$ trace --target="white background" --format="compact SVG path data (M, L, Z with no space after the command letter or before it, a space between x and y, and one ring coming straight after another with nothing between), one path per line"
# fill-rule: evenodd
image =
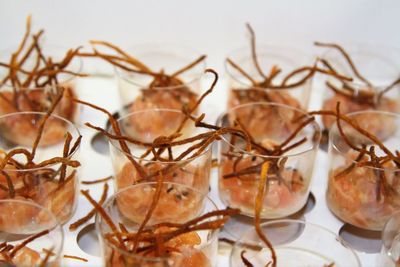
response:
M295 46L310 45L314 40L340 42L344 41L359 42L371 41L400 46L400 0L260 0L256 1L222 0L185 1L175 0L162 1L150 0L145 1L129 0L122 1L100 0L70 0L64 1L52 0L0 0L0 49L12 46L19 42L25 30L25 19L28 14L33 14L33 29L46 28L46 38L49 43L70 47L84 44L91 39L105 39L124 47L139 43L161 42L182 43L209 55L208 65L220 69L225 55L229 52L248 43L244 22L250 22L256 31L259 42L267 43L280 43Z

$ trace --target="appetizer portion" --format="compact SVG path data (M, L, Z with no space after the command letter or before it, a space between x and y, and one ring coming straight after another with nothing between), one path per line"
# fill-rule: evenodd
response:
M272 103L253 103L239 106L228 111L220 117L218 125L243 130L246 135L244 139L235 132L224 135L219 145L219 191L220 197L226 205L240 209L243 214L254 216L255 201L260 181L260 171L263 164L267 162L270 164L269 171L267 175L266 190L260 215L263 218L275 218L284 217L296 212L304 206L308 197L313 169L313 163L318 146L320 135L318 126L312 117L300 122L293 121L305 113L291 107ZM265 120L257 116L259 110L265 110L267 114L275 113L274 120ZM255 113L250 120L241 120L243 113Z
M199 156L198 157L180 162L164 162L158 161L148 162L143 159L142 164L143 168L151 181L155 179L160 171L164 173L163 175L165 181L174 182L187 185L195 188L203 192L208 192L209 190L211 166L211 149L209 149ZM117 172L115 179L115 185L117 190L121 189L133 184L144 181L135 167L130 162L123 158L124 163L120 170L118 167L122 165L116 162L114 164L115 171ZM118 160L122 155L115 156L114 160ZM119 151L114 153L120 153ZM168 171L169 168L172 171Z
M268 190L263 203L264 207L261 215L266 218L280 218L295 213L303 207L308 196L311 177L303 178L298 170L289 169L284 169L279 173L271 174L269 178ZM231 207L239 208L243 214L249 215L253 215L255 202L255 193L258 189L258 174L250 174L238 175L231 177L234 172L234 167L235 161L226 160L222 164L221 171L222 177L219 181L219 192L222 200ZM262 160L258 159L258 163L252 161L250 156L239 161L235 166L236 170L245 170L260 164Z
M41 88L37 89L28 89L23 92L19 91L14 92L0 89L0 115L4 115L21 111L26 112L46 112L51 106L54 101L55 101L59 91L63 90L64 92L63 97L53 113L70 121L76 121L77 107L73 102L75 94L71 86L61 86L49 87L45 89Z
M103 257L105 266L145 266L206 267L216 266L216 252L218 240L218 231L225 223L230 215L237 214L238 210L216 210L215 204L202 193L189 187L173 183L164 182L161 175L156 182L139 184L128 187L118 192L106 202L103 208L92 199L87 191L82 191L85 196L97 210L96 226L101 238L104 253ZM131 198L139 195L143 198Z
M134 102L127 107L126 113L133 113L145 110L163 109L180 110L184 107L189 109L189 110L195 106L198 99L198 95L187 90L177 89L164 89L142 89L142 96L138 96ZM181 121L180 115L172 112L167 112L163 114L156 112L149 112L147 113L143 113L140 118L132 117L131 122L136 128L138 134L146 135L149 133L158 136L165 134L165 128L170 127L171 130L175 130Z
M49 266L55 267L60 265L60 255L63 244L63 236L62 229L56 217L47 209L31 201L16 197L13 199L0 200L0 208L2 212L0 219L0 229L1 233L0 240L0 266L30 267Z
M161 175L168 181L187 185L193 187L202 192L208 192L211 167L211 145L226 130L214 129L203 129L196 124L203 122L204 114L197 118L193 114L204 98L211 93L218 79L217 73L211 69L206 72L214 75L214 80L210 87L198 100L192 109L172 110L166 109L146 110L130 114L117 120L106 110L81 100L76 101L105 113L110 121L110 127L106 130L88 123L86 125L100 132L110 140L111 157L114 168L116 189L118 190L136 183L154 181ZM137 130L138 126L131 123L133 117L138 120L143 116L154 113L163 114L174 113L179 119L179 124L175 127L170 126L163 128L163 124L157 126L163 133L159 136L154 132L148 132L144 135Z
M392 152L393 149L398 149L400 137L399 125L400 119L398 114L371 110L343 115L338 110L335 114L338 123L331 128L329 152L330 156L330 169L328 181L327 198L328 206L334 214L344 221L358 227L373 230L381 230L384 224L393 212L400 209L400 155L398 151ZM365 118L375 118L368 120Z
M344 114L366 110L378 110L392 112L400 112L400 94L396 92L400 87L400 73L398 69L393 79L389 77L393 71L391 65L393 64L392 59L381 56L379 51L375 50L368 51L368 46L357 48L360 50L354 50L352 55L341 46L337 44L316 42L315 46L324 47L331 49L320 61L325 67L336 73L340 72L352 77L352 81L345 80L338 76L333 79L328 79L325 83L328 90L323 104L322 109L335 111L337 102L341 102L341 112ZM322 119L325 129L329 129L335 122L335 118L325 115Z
M73 124L59 117L54 117L51 113L62 97L61 91L51 109L46 113L31 113L27 112L10 114L0 117L1 140L0 145L0 199L13 198L31 200L49 209L63 224L71 217L76 207L78 183L79 185L78 172L80 164L76 159L80 144L81 136ZM13 211L2 210L2 215L9 220ZM26 212L26 216L30 216L30 212ZM29 121L29 125L22 124Z
M226 67L229 79L229 85L230 91L228 97L228 109L240 105L253 102L269 102L287 105L299 109L307 110L310 96L312 79L315 73L320 73L330 76L339 77L350 82L351 79L334 72L328 68L324 69L317 66L318 60L312 65L312 57L309 58L295 49L282 47L266 46L256 47L256 37L252 27L248 24L246 25L251 36L251 43L249 51L243 51L239 50L229 55L226 61ZM265 68L269 68L268 72Z
M198 100L199 96L200 79L204 71L204 61L206 56L202 55L192 62L186 63L179 54L180 50L167 52L162 46L149 51L145 50L142 54L143 59L139 59L118 47L108 42L100 41L91 41L93 48L93 52L79 53L83 57L95 57L100 58L115 66L117 75L121 100L127 113L136 112L141 110L162 108L167 109L181 110L183 108L190 110L195 106ZM132 123L141 125L138 130L142 129L144 131L151 129L156 132L154 125L158 123L162 123L166 121L171 125L178 126L180 122L179 117L175 114L171 114L166 118L158 114L153 114L152 116L139 121L132 120ZM98 48L99 46L112 52L101 52ZM146 59L155 66L147 66L149 64L141 61ZM162 135L161 131L156 135ZM153 70L156 68L161 70Z
M53 114L58 115L71 121L75 120L77 116L77 106L72 100L75 96L75 92L73 80L76 77L83 77L87 75L80 73L81 64L76 57L80 48L60 52L54 55L50 48L42 47L41 41L44 31L43 29L31 35L31 18L28 16L25 34L21 42L15 51L11 51L0 58L0 115L16 112L26 111L41 112L46 112L52 107L52 103L57 97L60 91L63 90L63 97Z
M70 128L72 124L64 119L53 115L46 119L46 123L42 128L41 124L46 114L42 112L28 112L18 112L6 114L7 115L0 116L0 128L3 145L7 146L7 144L18 146L31 147L39 135L41 136L39 143L36 145L40 148L50 147L62 143L64 140L66 131Z

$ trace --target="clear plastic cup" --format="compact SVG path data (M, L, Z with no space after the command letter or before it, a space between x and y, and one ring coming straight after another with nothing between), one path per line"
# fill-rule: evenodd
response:
M108 238L113 232L109 225L98 213L96 219L96 228L101 242L103 257L105 266L158 266L191 267L216 266L217 258L218 230L202 230L191 232L175 237L164 244L167 251L163 257L156 256L154 251L143 249L146 243L138 246L143 250L133 253L133 242L124 242L127 249L123 249L115 243L115 239ZM172 227L156 228L156 224L165 223L184 223L206 213L217 209L212 200L203 193L191 187L175 183L165 182L162 186L161 194L153 213L145 229L152 231L167 231L176 228ZM138 229L151 205L157 188L157 183L140 183L120 190L105 203L103 208L117 227L123 224L129 233L135 233Z
M63 165L59 163L47 164L39 167L35 165L31 167L27 164L27 158L22 154L18 154L13 157L14 161L9 161L0 174L0 199L19 197L29 199L45 207L55 214L55 216L64 224L72 215L76 208L79 183L79 173L80 167ZM45 115L45 113L32 112L21 112L8 114L0 117L0 158L3 159L8 152L15 149L25 149L30 152L37 135L41 120ZM33 161L37 164L55 157L63 157L64 153L64 142L67 130L71 135L72 139L69 149L70 154L66 156L69 160L77 160L79 155L79 145L72 154L72 147L74 143L80 135L79 130L70 122L58 116L51 115L47 121Z
M327 202L328 206L333 213L342 220L352 225L362 228L372 230L382 230L385 223L394 212L400 209L399 183L398 174L400 170L392 162L388 162L380 168L369 166L364 166L357 164L358 152L349 146L338 130L336 123L330 130L329 143L329 171L328 186L326 194ZM346 115L361 127L377 137L389 150L394 150L398 148L400 144L400 115L388 112L368 110L353 113ZM360 147L363 144L367 145L367 151L371 145L375 145L375 152L377 156L384 156L383 151L376 145L371 143L371 141L354 129L346 122L342 121L341 124L344 132L353 145ZM384 175L386 187L380 185L383 181L380 180ZM360 162L370 160L365 156ZM347 169L353 164L355 165L351 169Z
M320 134L318 125L314 122L304 127L292 142L293 144L306 137L307 139L303 144L278 156L264 155L254 150L246 151L246 141L230 134L223 135L218 147L219 179L219 195L223 203L232 208L239 208L243 215L254 216L254 210L262 164L266 160L278 162L278 166L285 166L276 170L272 168L267 177L268 184L261 213L261 218L281 218L299 211L305 204L308 198L316 153L318 149ZM221 115L218 120L217 125L222 126L233 126L235 120L239 120L255 141L267 148L280 144L293 133L300 123L294 123L293 118L306 113L292 107L273 103L249 103L234 108Z
M128 153L121 148L119 141L115 140L110 140L110 154L114 170L115 182L115 189L119 190L137 182L145 182L154 181L157 179L159 171L163 171L165 181L181 183L194 188L204 193L208 192L211 169L211 164L212 156L211 145L206 148L203 152L194 157L190 157L191 154L181 160L169 160L167 150L162 153L163 160L153 158L153 153L149 153L146 157L141 157L149 147L127 143L130 153ZM177 110L159 109L150 109L132 113L122 117L117 121L121 129L122 134L143 142L153 142L154 139L160 136L167 136L175 132L181 120L185 118L181 111ZM182 131L182 136L175 140L180 140L204 132L203 129L195 128L192 122L188 122ZM180 146L173 147L172 152L175 159L189 148L193 143ZM146 174L143 178L141 172L130 162L129 157L131 157L139 164ZM157 118L163 118L159 121ZM109 130L113 133L113 129Z
M56 217L47 209L29 200L19 197L12 199L0 199L0 243L2 250L0 253L0 265L23 267L34 266L61 266L61 254L63 246L63 230ZM31 239L33 240L20 249L16 249L23 243ZM9 249L5 248L9 245Z
M289 219L272 221L261 224L261 228L264 234L271 243L275 251L277 260L277 266L288 267L306 266L319 267L325 266L350 267L360 267L361 263L356 253L343 239L333 232L321 226L312 223L299 220L290 220ZM230 267L246 266L241 258L241 254L255 266L264 266L272 260L271 253L267 246L262 241L254 229L245 233L235 244L232 250L230 258Z
M400 263L400 212L395 212L389 219L386 223L382 231L382 247L380 255L379 254L378 265L380 267L397 267Z
M362 80L356 76L345 58L337 49L331 48L327 48L321 57L326 60L340 73L353 78L353 82L346 82L346 85L355 90L342 89L342 83L338 80L330 76L325 76L323 80L340 89L341 93L336 92L324 84L325 89L323 99L322 109L327 110L336 110L336 102L341 101L341 109L344 114L371 109L392 112L400 112L400 84L395 85L391 90L379 97L382 92L396 80L400 78L398 68L400 64L400 49L386 45L369 43L356 44L344 44L343 47L351 58L358 72L372 84L368 85ZM333 117L325 116L322 121L325 129L329 129L333 125L335 120ZM362 96L366 94L374 95L374 97L367 100L367 98Z

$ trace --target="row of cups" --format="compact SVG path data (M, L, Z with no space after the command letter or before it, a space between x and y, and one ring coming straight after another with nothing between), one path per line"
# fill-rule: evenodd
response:
M258 45L257 50L257 59L259 67L266 72L278 67L280 71L276 78L279 82L294 70L303 66L313 66L315 58L321 58L334 67L337 72L354 80L345 84L355 90L349 94L355 97L363 90L379 93L386 89L394 81L399 78L398 67L400 60L400 50L389 46L374 44L348 44L345 48L358 72L363 74L372 83L369 89L358 77L354 76L352 67L338 49L332 48L326 49L322 55L314 57L303 51L288 47L268 45ZM178 75L183 84L164 86L152 86L154 90L169 91L187 91L181 98L174 98L170 93L158 94L144 93L143 88L148 88L153 78L145 73L132 72L116 67L115 70L122 106L129 106L129 112L134 112L142 109L155 108L161 108L180 109L182 104L191 104L196 101L196 95L201 94L201 81L206 67L205 60ZM339 86L340 82L334 76L317 75L298 86L271 91L278 95L270 96L273 102L284 104L305 110L309 109L312 91L324 92L322 108L333 110L337 100L348 103L342 107L345 113L358 111L370 108L392 112L398 112L399 92L399 84L395 85L395 89L385 94L385 99L378 105L371 107L361 103L353 103L320 81ZM255 86L237 69L227 62L231 60L257 82L263 79L256 67L250 47L245 47L228 54L225 64L226 76L229 88L228 107L231 108L239 104L257 101L267 101L261 91L269 91L268 87ZM184 47L160 44L136 46L128 51L133 51L133 55L150 66L161 69L166 73L172 73L185 66L201 54ZM85 59L85 63L89 63L86 71L83 66L81 58L77 57L70 64L70 72L75 73L96 72L99 64L98 59L94 59L94 63L89 59ZM65 93L69 95L74 94L76 76L65 73L60 73L58 78L61 84L70 87ZM72 107L74 103L65 103L64 108L60 108L60 115L70 120L77 120L77 114L72 110L68 110L66 106ZM4 99L0 97L0 114L12 111ZM39 98L39 91L52 89L47 88L27 88L34 99ZM45 48L55 58L62 55L61 48ZM2 85L1 90L3 94L12 93L12 84L7 83ZM242 91L247 89L258 89L258 94L242 96ZM0 69L0 77L7 75L7 69ZM332 124L328 121L324 121L324 128L328 129ZM24 105L24 100L21 96L20 100Z
M396 209L397 198L382 202L376 202L375 185L372 181L378 172L384 172L389 179L391 188L397 190L397 169L392 167L380 169L372 169L366 166L356 168L349 179L336 179L334 174L343 168L354 159L351 149L344 141L335 126L330 131L330 166L327 193L327 202L330 209L342 220L362 228L381 230L386 222ZM67 178L61 186L45 175L49 168L24 169L20 170L10 167L2 170L2 199L10 198L5 189L9 177L14 183L14 200L5 200L0 217L2 231L14 234L29 234L34 229L46 229L41 227L32 228L32 222L48 225L49 221L41 212L31 212L29 208L17 208L17 205L28 205L23 200L30 199L29 205L38 210L37 203L56 216L56 220L65 223L71 217L75 209L79 182L79 167L67 166L66 171ZM285 159L285 169L282 173L282 183L271 179L263 206L261 216L268 219L285 217L301 209L306 202L309 194L314 162L321 133L317 123L312 123L300 131L298 136L299 140L306 137L307 141L281 157ZM167 194L164 203L161 199L158 217L163 221L175 221L178 217L184 222L199 215L203 209L193 207L203 207L198 201L203 201L208 191L211 167L211 145L203 153L187 162L163 179L173 184L165 184L165 192L173 192L172 197ZM232 173L257 165L268 156L245 151L244 143L239 142L232 144L232 136L225 134L219 144L218 151L219 185L219 194L221 199L227 206L240 209L243 214L253 216L258 174L245 174L240 178ZM232 123L232 118L240 118L246 129L262 142L280 143L293 133L293 125L288 125L290 113L305 114L300 110L279 104L251 103L233 108L220 116L216 125L226 126ZM153 196L154 184L130 186L138 181L139 176L116 141L110 141L111 158L114 168L114 178L116 193L115 199L124 199L112 202L116 211L105 205L105 209L111 214L123 214L124 220L128 219L134 222L140 222ZM34 113L24 112L5 115L0 118L2 153L19 146L29 147L37 130L37 124L44 113ZM166 120L155 128L143 130L140 123L154 116L178 118L183 115L179 110L151 109L128 114L118 120L122 133L129 136L140 138L144 142L160 135L169 135L174 128L170 124L174 120ZM367 128L391 147L396 147L399 139L399 115L392 113L373 111L366 111L348 115L356 120L362 128ZM42 140L37 151L37 158L46 159L62 154L63 146L58 142L67 129L76 139L79 135L79 130L70 122L60 117L53 115L44 130ZM138 161L145 166L151 166L155 169L178 163L149 160L145 158ZM132 156L139 159L144 150L131 144ZM183 132L190 137L200 133L198 128L189 127ZM188 197L188 190L203 196L194 200ZM101 226L101 218L98 219L99 234L109 226ZM122 202L129 206L129 214L124 214ZM234 155L240 155L241 160L235 163ZM78 151L71 155L71 159L78 157ZM60 166L56 164L50 169L57 170ZM122 219L117 216L115 223L118 224ZM334 260L339 265L339 258L335 256ZM105 252L108 243L103 241ZM365 142L359 135L359 142ZM190 209L181 206L190 205ZM122 194L127 189L130 193ZM25 190L18 190L19 186ZM274 115L268 118L268 114Z
M377 202L374 180L382 171L389 178L391 191L398 191L397 169L392 167L377 169L359 167L349 174L347 179L336 179L335 175L355 159L351 149L342 139L334 125L330 132L330 162L327 192L327 202L333 213L346 222L363 228L379 230L398 207L398 196L386 201ZM157 136L170 134L176 127L175 123L182 115L180 110L183 104L189 104L196 101L204 65L200 64L195 68L183 74L184 85L171 88L152 88L163 90L176 90L187 89L195 93L171 98L173 94L151 93L143 94L148 76L117 70L121 98L125 107L118 122L124 134L150 142ZM229 111L220 116L217 125L230 126L233 118L240 118L247 130L266 146L280 143L292 134L294 127L289 122L292 117L287 114L303 114L307 108L312 85L311 81L295 89L283 90L278 98L283 100L277 104L253 103L254 99L241 98L241 90L252 87L227 63L227 72L230 78ZM279 181L270 180L261 216L265 218L272 219L285 217L301 209L306 202L309 193L315 158L321 135L319 126L313 122L299 132L296 141L306 137L306 141L278 159L286 164ZM66 166L66 180L60 185L48 178L61 167L56 163L50 172L47 168L29 170L5 169L2 177L2 198L6 198L11 193L4 189L10 180L16 185L14 198L28 198L51 211L62 224L69 220L75 209L79 182L79 167ZM218 147L219 192L221 200L228 206L241 209L242 214L253 216L258 174L237 175L240 170L258 165L268 157L245 150L245 144L240 142L232 143L233 136L225 134ZM392 90L388 96L390 101L377 108L387 111L364 111L349 115L394 149L399 139L399 117L396 113L399 90ZM29 147L37 133L36 126L43 113L11 113L0 118L2 154L19 145ZM175 190L183 185L203 195L208 193L212 154L211 145L202 154L190 160L165 179L175 184L166 186L166 191ZM72 102L58 106L58 113L61 117L53 116L45 128L37 158L45 160L62 154L64 146L57 144L68 130L76 140L81 133L70 121L75 115ZM396 55L387 49L381 54L375 49L373 53L365 50L365 45L360 50L360 62L355 55L356 65L379 85L374 89L387 88L385 82L395 78L397 74ZM115 140L110 142L111 159L114 169L114 178L117 195L126 190L139 190L129 186L137 182L138 175ZM269 68L273 62L284 70L311 63L295 60L301 56L269 47L265 48L259 47L259 63ZM170 63L173 69L176 63L171 62L171 48L167 54L146 51L139 57L151 65L151 60L168 69ZM228 56L251 74L257 76L249 54L243 50ZM105 239L103 249L106 263L117 266L130 261L119 255L115 261L108 262L109 254L115 255L115 250L107 251L109 243ZM120 211L123 201L115 201L116 212L137 222L143 215L143 206L137 207L138 213L128 215ZM175 163L145 159L138 161L145 166L152 166L156 169ZM139 159L144 149L130 144L133 157ZM24 211L19 222L23 225L27 216L38 216L39 212L28 212ZM323 106L332 109L331 102L336 104L336 98L330 99L329 92ZM185 135L192 136L198 133L199 129L190 127L185 130ZM13 212L22 200L9 200L13 203L7 208ZM351 103L347 104L342 98L345 112L355 111ZM215 249L208 249L214 256L207 256L212 267L215 263ZM2 221L6 230L10 215L4 211ZM58 247L48 247L44 253L52 257ZM182 206L175 203L161 210L178 209ZM1 103L2 114L13 110L6 109L8 103ZM101 225L101 218L97 217L99 232L108 228ZM189 260L204 260L203 256L187 252L196 257ZM196 208L186 219L202 213ZM364 143L364 138L355 136L354 142ZM172 200L188 200L187 196L177 198L175 194ZM38 220L47 224L48 220L41 215ZM215 235L206 233L206 237L215 241ZM18 228L18 221L12 224L12 231ZM23 183L24 191L18 190L18 183ZM332 123L323 120L324 125L327 129ZM371 57L379 59L371 66ZM334 261L339 265L339 258L334 255ZM70 158L78 157L77 150ZM187 243L190 248L199 245ZM345 69L347 64L338 62ZM151 189L140 189L148 193ZM39 100L44 94L38 93ZM152 189L155 185L146 185ZM279 258L288 258L284 254ZM361 66L366 63L366 70ZM187 60L181 61L183 66ZM304 230L304 226L296 226ZM339 59L337 55L332 60ZM120 219L116 217L117 225ZM74 86L68 81L69 86ZM26 219L31 222L36 220Z

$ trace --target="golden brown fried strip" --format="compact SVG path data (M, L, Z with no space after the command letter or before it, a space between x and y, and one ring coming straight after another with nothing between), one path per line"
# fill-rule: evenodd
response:
M96 213L96 209L94 207L87 215L70 224L69 229L70 231L74 231L75 230L83 224L90 220ZM103 192L100 199L98 203L99 205L103 205L107 197L109 187L107 183L105 183L103 188Z

